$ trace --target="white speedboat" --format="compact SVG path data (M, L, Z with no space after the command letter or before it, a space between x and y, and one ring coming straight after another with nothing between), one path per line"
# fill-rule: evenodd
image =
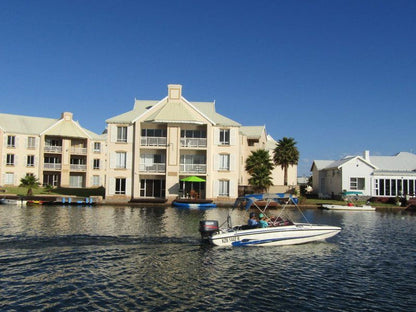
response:
M324 209L331 210L335 210L354 211L375 211L376 209L376 208L369 205L355 206L357 205L338 205L326 204L322 204L322 208Z
M218 226L218 221L210 220L200 221L200 230L202 238L217 246L276 246L300 244L327 239L339 233L341 228L336 226L322 225L306 223L295 223L289 220L282 218L286 206L290 204L295 206L301 211L297 205L297 199L291 196L283 197L276 194L272 195L265 195L259 198L259 196L253 197L247 196L237 199L235 207L242 201L246 200L246 208L250 208L253 204L268 220L268 227L263 228L255 227L255 228L244 225L232 226L230 215L227 219L225 226ZM267 217L266 212L268 207L273 201L283 205L282 211L278 217ZM265 208L260 208L256 203L257 201L266 202ZM306 217L302 214L306 221Z

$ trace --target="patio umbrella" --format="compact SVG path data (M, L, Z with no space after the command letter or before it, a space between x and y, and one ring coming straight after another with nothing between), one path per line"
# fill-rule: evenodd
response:
M189 177L182 178L181 181L184 182L190 182L191 184L191 191L193 188L193 183L196 182L200 183L201 182L205 182L205 179L195 176L187 176Z
M204 182L206 181L202 178L195 176L190 176L186 177L182 179L181 180L181 181L188 182Z

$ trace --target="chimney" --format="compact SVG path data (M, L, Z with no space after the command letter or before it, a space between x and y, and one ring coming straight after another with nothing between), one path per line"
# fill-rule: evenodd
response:
M168 99L171 100L180 100L181 98L182 85L176 84L169 84L168 87Z
M69 112L63 112L61 115L61 119L63 119L67 121L70 120L72 120L73 116L73 114Z
M365 160L368 161L370 161L370 151L369 150L365 150L363 155Z

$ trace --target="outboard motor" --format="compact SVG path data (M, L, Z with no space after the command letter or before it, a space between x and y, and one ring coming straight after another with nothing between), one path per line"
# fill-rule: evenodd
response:
M199 231L203 240L209 240L209 239L213 234L219 230L218 221L214 220L203 220L205 221L200 221Z

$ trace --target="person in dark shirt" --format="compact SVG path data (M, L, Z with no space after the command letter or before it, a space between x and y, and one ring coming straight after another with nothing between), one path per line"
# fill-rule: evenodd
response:
M256 215L254 212L251 212L250 215L250 217L248 221L248 226L253 228L258 227L259 224L257 220Z

